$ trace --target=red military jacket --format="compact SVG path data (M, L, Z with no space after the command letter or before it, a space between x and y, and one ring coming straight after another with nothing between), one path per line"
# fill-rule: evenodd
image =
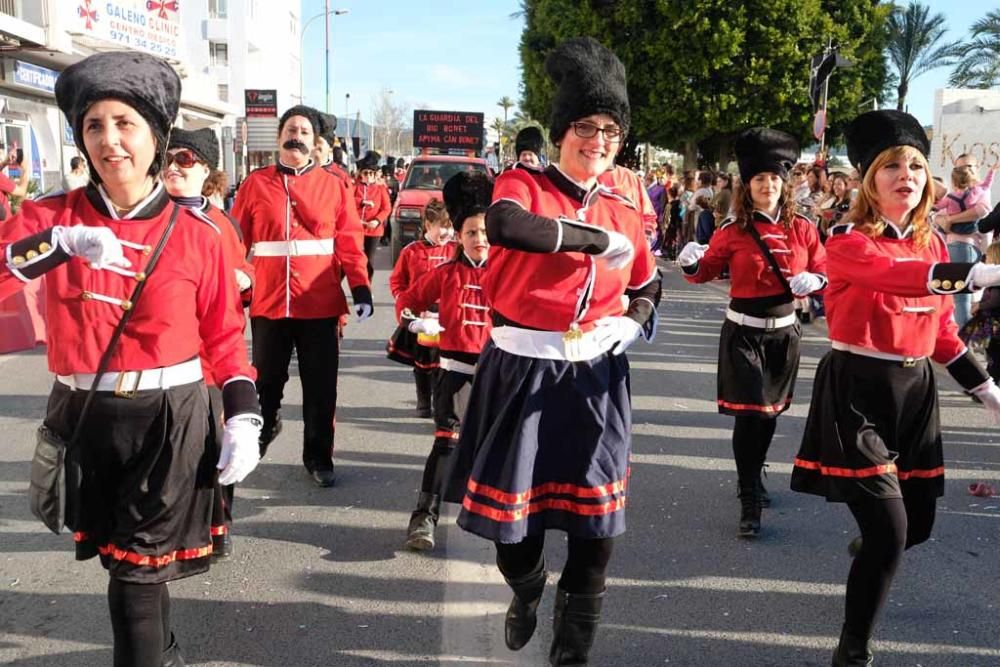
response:
M443 245L433 243L424 238L412 242L402 249L389 279L389 285L392 296L396 298L419 278L429 271L454 257L455 253L456 242L452 240Z
M598 177L598 182L629 199L640 210L644 231L651 234L656 231L657 217L656 212L646 188L637 174L622 166L616 166Z
M488 302L496 313L525 327L549 331L566 331L574 324L584 331L592 329L596 320L608 316L622 316L626 311L625 291L643 288L658 280L658 270L644 233L639 213L630 201L598 184L587 192L573 183L553 165L543 171L512 169L500 174L495 183L493 200L495 205L502 200L513 202L526 211L550 219L567 218L572 225L620 232L630 240L635 250L633 262L621 269L610 269L605 260L584 252L566 251L544 253L523 251L497 245L491 237L490 262L483 284Z
M397 317L401 317L404 310L408 309L416 315L438 303L439 322L444 330L440 335L440 354L444 357L462 357L463 361L469 362L469 355L479 355L488 339L492 326L489 307L480 282L485 272L486 260L476 265L462 252L460 256L429 271L418 278L416 282L399 296L396 301Z
M48 325L48 361L50 370L59 375L94 373L137 283L149 260L146 249L157 245L176 205L171 201L160 183L126 220L112 215L97 188L91 186L35 201L26 201L19 214L4 225L0 237L0 251L5 258L0 269L0 300L21 288L27 281L44 274ZM255 372L248 362L233 267L227 262L219 230L181 207L174 229L115 350L108 371L139 371L174 365L197 357L203 348L219 385L238 377L255 378ZM52 237L52 229L56 226L86 225L109 228L123 243L125 256L131 263L130 269L93 269L83 259L67 255Z
M366 184L358 180L354 185L354 197L359 217L364 228L364 236L382 236L384 230L383 225L388 218L391 211L391 204L388 190L385 185L380 183ZM377 223L374 227L370 227L364 223Z
M912 227L903 232L888 223L882 236L872 238L856 230L851 223L833 226L827 244L830 285L824 294L830 340L893 354L916 357L929 356L935 361L947 365L965 353L967 346L958 338L958 327L953 318L954 305L951 293L935 293L941 283L933 281L932 270L935 264L949 262L947 246L937 233L932 234L927 248L918 248L912 238ZM955 285L959 292L966 285Z
M349 173L339 163L331 162L323 166L323 169L343 180L350 194L353 197L354 182Z
M281 165L270 166L252 172L239 189L232 214L240 223L245 248L252 253L252 263L255 270L255 290L249 313L252 317L313 319L335 317L348 313L347 303L341 285L342 274L346 276L351 288L368 287L367 262L362 250L362 233L360 223L343 180L311 164L297 170Z
M695 266L684 268L685 278L692 283L702 283L715 279L728 264L731 277L730 296L734 298L757 298L784 294L785 290L752 235L734 222L730 221L721 226L712 237L707 252ZM789 229L760 212L754 211L754 226L769 249L786 279L804 271L826 276L826 252L820 240L816 226L803 217L796 215Z

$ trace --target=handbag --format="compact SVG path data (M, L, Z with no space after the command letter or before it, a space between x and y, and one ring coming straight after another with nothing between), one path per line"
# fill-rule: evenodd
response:
M79 501L83 478L79 453L76 447L101 376L106 372L118 342L155 267L166 243L174 228L180 209L175 203L171 217L145 268L146 278L138 282L131 296L132 308L124 311L99 362L97 372L78 416L72 435L68 442L44 423L37 429L35 451L30 465L29 486L29 504L32 514L54 533L59 535L64 525L73 529L79 522ZM71 496L75 502L66 502Z

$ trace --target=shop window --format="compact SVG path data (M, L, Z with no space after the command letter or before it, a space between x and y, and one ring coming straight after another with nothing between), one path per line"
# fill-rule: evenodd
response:
M210 63L214 66L228 66L228 45L224 42L209 42L210 56Z

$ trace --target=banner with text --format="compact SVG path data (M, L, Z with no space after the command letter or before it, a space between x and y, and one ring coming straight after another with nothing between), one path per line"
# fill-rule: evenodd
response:
M479 113L415 110L413 122L413 146L420 148L434 148L442 150L459 149L481 151L484 137L484 113Z
M68 22L71 27L70 32L85 35L134 50L142 51L170 59L181 59L183 51L181 43L180 0L62 0L60 6L63 12L72 17Z

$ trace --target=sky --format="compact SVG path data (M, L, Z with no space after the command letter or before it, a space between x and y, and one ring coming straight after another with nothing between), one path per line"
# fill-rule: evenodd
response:
M485 113L487 127L493 117L503 117L503 111L495 103L505 95L517 102L520 96L520 66L518 46L523 20L510 16L519 10L518 0L419 0L330 0L330 10L347 9L350 13L331 17L330 59L331 65L330 110L340 119L348 109L353 119L359 111L366 122L374 100L383 89L393 90L393 99L411 108ZM305 102L322 109L326 103L324 62L325 50L323 21L321 17L309 24L304 36ZM943 13L949 31L944 39L966 38L971 24L992 9L1000 8L1000 0L969 2L965 0L921 0L935 12ZM925 125L933 124L933 101L936 88L946 87L949 67L930 71L913 81L908 96L909 111ZM302 24L325 11L324 0L302 0ZM345 92L350 94L349 104L345 106Z

